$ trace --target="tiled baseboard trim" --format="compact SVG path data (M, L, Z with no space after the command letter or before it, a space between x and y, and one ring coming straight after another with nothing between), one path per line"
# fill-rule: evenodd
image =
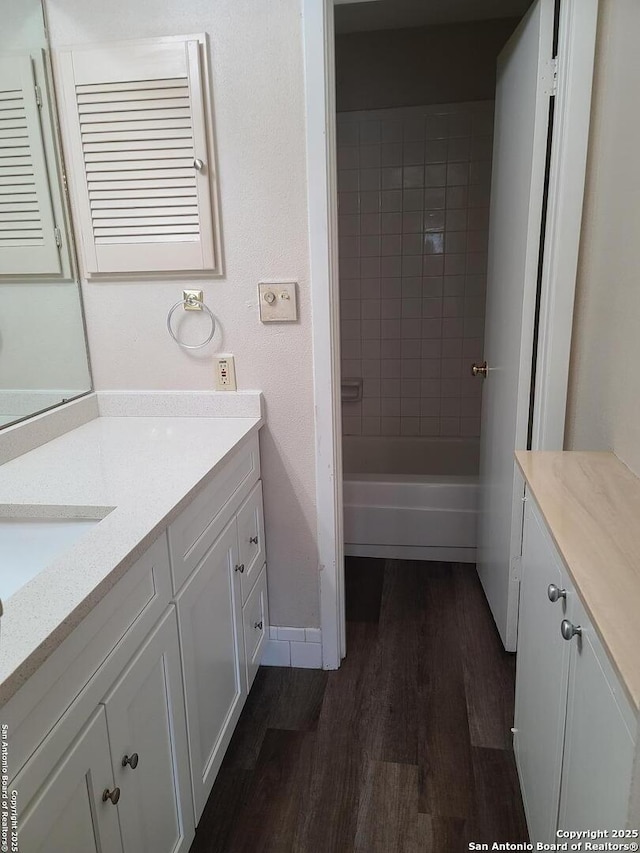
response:
M322 659L321 631L317 628L299 628L271 626L269 630L269 638L265 646L261 663L266 666L273 666L322 669Z

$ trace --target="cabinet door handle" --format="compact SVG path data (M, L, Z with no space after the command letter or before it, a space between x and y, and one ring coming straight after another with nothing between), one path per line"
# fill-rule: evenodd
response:
M564 640L570 641L574 636L582 637L582 631L581 626L577 626L572 623L568 620L564 619L561 624L561 634Z
M553 603L557 602L561 598L566 600L566 589L560 588L556 585L552 583L553 584L549 584L547 592L549 600Z
M129 765L132 770L135 770L138 765L139 757L137 753L133 753L131 756L125 755L122 759L122 767Z
M117 805L120 798L120 788L116 786L111 792L107 787L103 792L102 797L103 802L111 801L112 805Z
M262 630L263 628L263 621L261 620L258 622L254 623L254 629L258 630Z
M235 566L235 571L237 572L244 573L245 567L245 565L244 564L240 564Z
M252 544L258 545L258 543L259 539L257 535L254 537L250 537L249 542Z

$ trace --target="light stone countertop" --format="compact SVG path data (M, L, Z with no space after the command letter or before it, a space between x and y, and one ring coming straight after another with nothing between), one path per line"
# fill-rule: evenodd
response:
M6 702L95 606L211 478L231 450L258 430L264 421L257 417L99 417L5 464L0 467L0 514L6 516L84 516L103 519L63 554L4 603L0 637L0 706ZM32 513L24 509L34 505Z
M517 451L516 459L547 524L554 541L579 595L636 711L640 711L640 481L613 453L567 451L563 452Z

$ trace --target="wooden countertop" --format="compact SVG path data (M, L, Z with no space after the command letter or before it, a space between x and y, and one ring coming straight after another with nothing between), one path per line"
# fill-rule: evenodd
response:
M562 452L517 451L516 460L540 509L566 567L636 711L640 711L640 480L613 453L568 451Z

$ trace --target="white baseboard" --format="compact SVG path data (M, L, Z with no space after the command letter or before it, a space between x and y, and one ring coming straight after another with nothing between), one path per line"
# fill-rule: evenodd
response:
M374 545L345 543L345 556L352 556L407 560L476 563L476 548L466 547L442 547L420 546Z
M263 666L273 666L322 669L322 655L321 630L317 628L299 628L270 626L268 639L265 646L261 662Z

